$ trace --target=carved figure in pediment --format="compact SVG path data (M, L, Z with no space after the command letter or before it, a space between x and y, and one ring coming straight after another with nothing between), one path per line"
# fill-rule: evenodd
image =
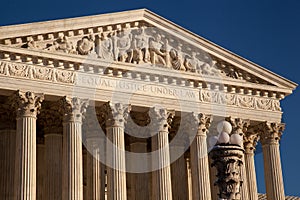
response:
M210 75L211 74L210 71L211 66L208 63L197 58L197 53L193 51L191 56L187 56L184 64L187 70L187 71L196 72L202 74Z
M64 37L61 37L55 41L54 40L53 44L48 45L50 44L48 44L46 48L45 49L45 50L54 51L58 51L66 53L70 53L77 54L73 44L71 41L70 42L67 36L62 36Z
M132 59L129 55L132 56L132 50L130 50L131 46L132 38L131 30L128 28L121 31L120 30L114 38L115 38L114 47L115 45L114 51L115 49L115 60L123 62L125 62Z
M89 34L91 35L84 37L80 40L78 41L77 45L77 49L79 53L79 54L83 55L87 55L91 53L94 50L95 46L95 36L93 34Z
M173 68L173 69L177 70L186 71L186 69L184 65L184 56L181 50L181 49L180 45L177 50L173 48L170 50L169 55L170 53L170 58L171 62L170 62Z
M133 45L134 48L132 61L134 62L132 63L136 63L138 64L142 62L147 63L150 61L149 46L149 40L150 36L148 36L145 32L145 27L141 27L138 31L140 32L136 35L135 34Z
M156 34L154 38L150 38L149 45L149 49L151 62L153 65L158 64L160 64L166 66L166 63L165 58L166 54L164 50L163 51L164 44L162 40L161 41L161 36L160 34Z
M100 58L107 60L113 60L113 42L111 38L109 36L108 38L109 34L108 32L103 32L103 37L96 40L96 52Z
M36 42L32 39L31 40L26 43L26 44L22 46L23 48L34 49L40 49L40 45L39 47Z

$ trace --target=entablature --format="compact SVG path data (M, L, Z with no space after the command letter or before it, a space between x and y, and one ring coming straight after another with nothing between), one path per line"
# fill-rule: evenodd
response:
M195 73L178 71L146 64L142 65L136 65L131 63L111 62L91 57L87 57L80 55L71 55L58 52L47 52L36 50L30 50L0 45L0 56L1 60L32 65L35 65L70 71L79 71L88 73L103 74L110 76L122 77L127 76L129 72L134 76L139 76L143 79L156 79L160 82L165 82L183 86L190 85L192 84L194 88L208 88L214 90L222 90L230 92L236 92L242 94L255 95L267 97L273 97L280 100L290 93L291 89L275 86L252 83L242 79L233 79L228 77L205 74L200 75Z

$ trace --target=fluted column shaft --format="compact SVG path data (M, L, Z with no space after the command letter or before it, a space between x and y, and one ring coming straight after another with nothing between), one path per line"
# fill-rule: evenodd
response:
M278 145L263 145L264 163L265 181L266 183L267 199L270 200L274 199L279 200L283 200L285 199L284 192L283 182L281 165L279 147Z
M70 200L77 200L75 199L82 200L83 198L83 179L82 154L81 127L81 123L77 122L66 122L63 126L63 183L62 181L63 187L63 199Z
M245 164L243 165L242 165L240 170L241 176L243 183L241 187L241 199L248 199L250 198L249 195L248 181L247 178L246 168ZM245 155L244 153L242 160L243 163L245 163Z
M17 112L16 144L15 171L15 200L36 200L36 143L36 116L43 100L43 95L37 95L31 92L24 93L19 91L15 95L15 103L14 107L16 108Z
M152 127L151 131L157 133L157 134L152 137L152 151L155 151L154 155L156 156L152 158L152 163L153 167L158 169L152 173L152 190L153 196L151 197L155 200L172 200L172 189L171 178L170 159L169 144L169 140L168 136L169 132L168 130L170 126L171 121L174 116L174 112L167 111L166 109L153 107L149 109L149 114L151 121L150 127Z
M85 112L88 105L88 100L82 100L76 97L72 98L64 97L61 101L62 107L64 112L63 127L63 166L62 171L63 175L62 188L62 200L83 200L83 169L82 146L82 116Z
M190 159L190 155L188 154L186 154L185 158L187 171L187 175L188 189L188 200L193 200L192 195L192 175L191 170Z
M52 133L54 134L45 134L45 154L46 168L45 189L46 195L46 199L51 200L55 199L57 200L61 200L62 198L62 146L63 148L62 139L62 134L56 133L58 134Z
M247 182L249 191L249 199L252 200L258 200L257 182L256 177L256 173L254 159L254 153L257 139L257 135L255 134L246 134L244 138L245 159L245 165L247 178Z
M105 167L100 161L101 154L100 151L100 146L104 146L104 140L97 137L90 137L88 138L87 139L87 151L88 149L87 156L87 187L88 199L91 200L105 200Z
M171 175L170 162L169 147L168 132L161 131L153 138L152 143L152 148L157 150L158 152L157 157L159 164L158 162L158 167L159 169L153 172L153 179L154 199L161 200L172 200L172 194Z
M124 128L122 127L108 127L106 128L107 132L107 136L112 145L110 144L107 145L108 147L107 151L113 155L108 156L109 161L108 162L112 164L112 167L108 167L107 171L108 181L108 200L123 200L127 199L126 185L125 156L125 149L124 132Z
M192 112L188 117L187 122L191 123L193 124L186 124L188 129L188 133L192 142L190 149L191 160L192 182L192 193L193 199L206 200L210 200L211 198L210 182L209 175L209 168L207 148L206 139L206 135L211 122L211 118L202 114L196 115Z
M191 159L192 180L193 190L193 198L198 199L204 200L208 200L211 199L211 195L210 186L208 162L207 151L206 139L206 135L197 135L194 141L191 145L190 149Z
M285 198L283 181L281 163L279 146L279 142L282 132L284 128L284 124L272 123L265 123L262 128L261 141L263 149L264 165L265 180L266 186L267 200L284 200Z
M125 142L124 127L131 108L130 105L124 105L120 103L113 103L109 102L104 104L101 110L106 122L106 133L108 139L106 145L107 153L106 157L107 165L107 200L127 200L126 183L126 176L125 153Z
M172 188L172 193L173 199L187 200L188 198L188 177L186 161L184 156L185 146L184 148L184 143L180 144L175 144L175 146L170 147L170 151L177 155L182 154L178 159L171 164L171 170Z

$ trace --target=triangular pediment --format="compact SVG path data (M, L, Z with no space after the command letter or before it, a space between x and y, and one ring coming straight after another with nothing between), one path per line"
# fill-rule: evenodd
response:
M296 84L218 46L147 10L146 9L137 10L76 18L9 26L0 27L0 50L13 51L17 49L22 49L22 53L29 51L55 55L76 57L80 58L87 57L95 60L99 59L104 61L118 63L125 63L139 66L158 67L172 70L176 70L185 74L199 75L199 77L220 78L228 82L232 81L243 84L250 84L252 88L254 84L277 88L285 95L290 94L297 85Z

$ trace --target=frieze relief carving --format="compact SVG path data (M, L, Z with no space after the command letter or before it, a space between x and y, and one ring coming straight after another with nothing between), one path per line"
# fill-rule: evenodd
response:
M200 90L200 102L219 104L224 105L240 107L254 109L264 110L277 111L281 111L280 102L278 101L280 100L263 97L259 97L248 95L235 94L219 92L207 90Z
M53 68L48 68L25 64L1 61L0 64L0 75L19 77L36 80L42 80L54 82L67 83L71 83L73 84L75 80L75 72L71 71L61 70Z
M38 40L36 36L29 36L25 43L13 45L24 48L81 55L87 55L90 57L102 59L109 61L126 62L136 64L148 64L153 66L167 68L187 72L196 73L204 76L215 77L224 77L242 80L249 82L265 84L269 83L252 75L245 72L239 71L237 67L231 65L205 52L201 49L193 46L170 34L144 22L136 22L132 23L105 26L92 29L47 34L52 36L44 36L42 40Z

